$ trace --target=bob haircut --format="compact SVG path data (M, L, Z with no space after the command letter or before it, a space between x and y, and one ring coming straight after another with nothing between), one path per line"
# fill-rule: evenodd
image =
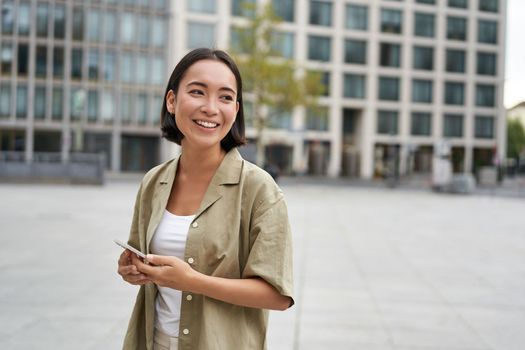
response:
M184 136L177 126L173 115L167 111L166 103L167 95L171 89L176 96L181 81L189 67L198 61L203 60L213 60L222 62L231 70L235 77L237 86L237 100L239 107L235 121L227 135L221 141L221 148L227 152L233 148L242 145L246 143L242 93L242 80L237 66L231 57L225 52L221 50L214 50L206 48L199 48L193 50L184 56L175 67L170 77L164 96L161 112L161 125L162 137L179 145Z

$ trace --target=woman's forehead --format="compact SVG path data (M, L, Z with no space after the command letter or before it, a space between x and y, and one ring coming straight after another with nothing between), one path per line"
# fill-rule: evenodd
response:
M182 81L186 84L194 80L204 82L208 84L221 85L227 84L234 88L236 87L236 80L235 76L229 67L224 63L220 61L207 59L205 60L201 60L196 62L189 67L185 73Z

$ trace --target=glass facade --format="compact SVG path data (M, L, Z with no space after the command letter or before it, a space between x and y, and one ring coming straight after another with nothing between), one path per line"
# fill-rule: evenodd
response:
M432 103L433 89L433 84L431 80L414 79L412 82L412 102L423 103Z
M414 35L421 37L435 37L435 17L433 14L425 13L417 13L416 11L414 21Z
M295 14L295 0L272 0L272 4L275 11L278 17L279 16L283 21L290 22L294 22Z
M332 3L325 1L320 1L310 0L310 12L309 23L313 25L328 26L332 26Z
M434 64L434 58L433 60L434 53L434 49L431 47L427 47L415 46L413 49L413 68L420 70L433 70Z
M499 2L499 0L479 0L479 9L480 11L491 12L498 12Z
M474 133L476 138L489 139L495 138L494 137L494 118L490 116L476 116L475 119L475 131Z
M418 136L431 136L431 113L423 112L413 112L411 115L411 135Z
M323 131L327 131L329 128L329 115L327 107L322 106L315 109L308 109L306 113L306 129L308 130Z
M467 37L467 18L449 16L447 19L447 39L455 40L466 41Z
M445 82L445 87L444 100L445 104L450 105L464 105L464 83L456 82Z
M400 34L402 31L402 12L398 10L388 9L381 9L381 32L388 33Z
M484 84L476 84L476 93L475 100L476 106L485 107L494 107L496 104L496 88L494 85Z
M464 50L446 49L446 72L464 73L466 70L466 54Z
M400 79L396 77L379 77L379 86L378 97L380 100L395 101L399 100L400 86Z
M295 37L294 33L286 32L273 32L271 42L272 50L278 55L285 58L293 59L295 51Z
M188 24L187 43L187 47L191 49L202 47L206 47L211 48L215 46L215 25L213 24L197 22L189 22Z
M254 8L256 1L254 0L232 0L231 3L231 10L233 15L236 16L249 17L253 17L254 15Z
M398 112L393 110L379 110L377 117L377 133L381 134L398 135Z
M481 52L477 52L477 74L482 75L492 75L490 76L496 75L496 63L497 57L495 53Z
M359 5L354 5L348 4L346 5L345 28L353 30L366 31L368 28L368 7Z
M389 43L380 43L380 62L379 62L381 66L390 67L400 67L401 63L401 45L397 44Z
M478 20L478 42L482 43L495 44L497 43L498 30L498 25L496 21L484 20Z
M329 37L309 35L308 38L308 60L326 61L330 61L331 57L331 38Z
M460 8L467 8L468 6L468 0L448 0L448 5L449 7Z
M187 0L186 2L189 12L193 12L208 13L212 14L216 12L216 1L214 0Z
M365 98L366 94L365 76L360 74L350 74L346 73L348 74L344 74L344 90L343 88L344 97L349 98L356 98L361 99Z
M366 41L361 40L345 39L345 54L344 61L345 63L360 64L366 64L367 50L367 45Z
M463 137L463 115L459 114L444 114L443 133L443 137Z

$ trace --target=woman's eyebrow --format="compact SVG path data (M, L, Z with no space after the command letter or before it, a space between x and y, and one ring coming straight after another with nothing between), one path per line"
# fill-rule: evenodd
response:
M204 88L208 88L208 85L205 83L198 81L192 81L188 83L187 86L194 85L200 86ZM229 87L225 86L222 87L218 89L228 91L234 94L236 94L236 91L233 89Z

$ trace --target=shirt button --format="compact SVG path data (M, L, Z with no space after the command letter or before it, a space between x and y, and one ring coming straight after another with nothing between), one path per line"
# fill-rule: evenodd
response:
M190 264L193 264L194 263L194 259L190 257L188 260L189 265Z
M197 222L193 222L192 226L193 228L197 228L198 227L198 223Z
M187 301L191 301L192 299L192 295L187 295L186 297Z
M187 335L191 332L187 329L183 329L183 334L185 335Z

